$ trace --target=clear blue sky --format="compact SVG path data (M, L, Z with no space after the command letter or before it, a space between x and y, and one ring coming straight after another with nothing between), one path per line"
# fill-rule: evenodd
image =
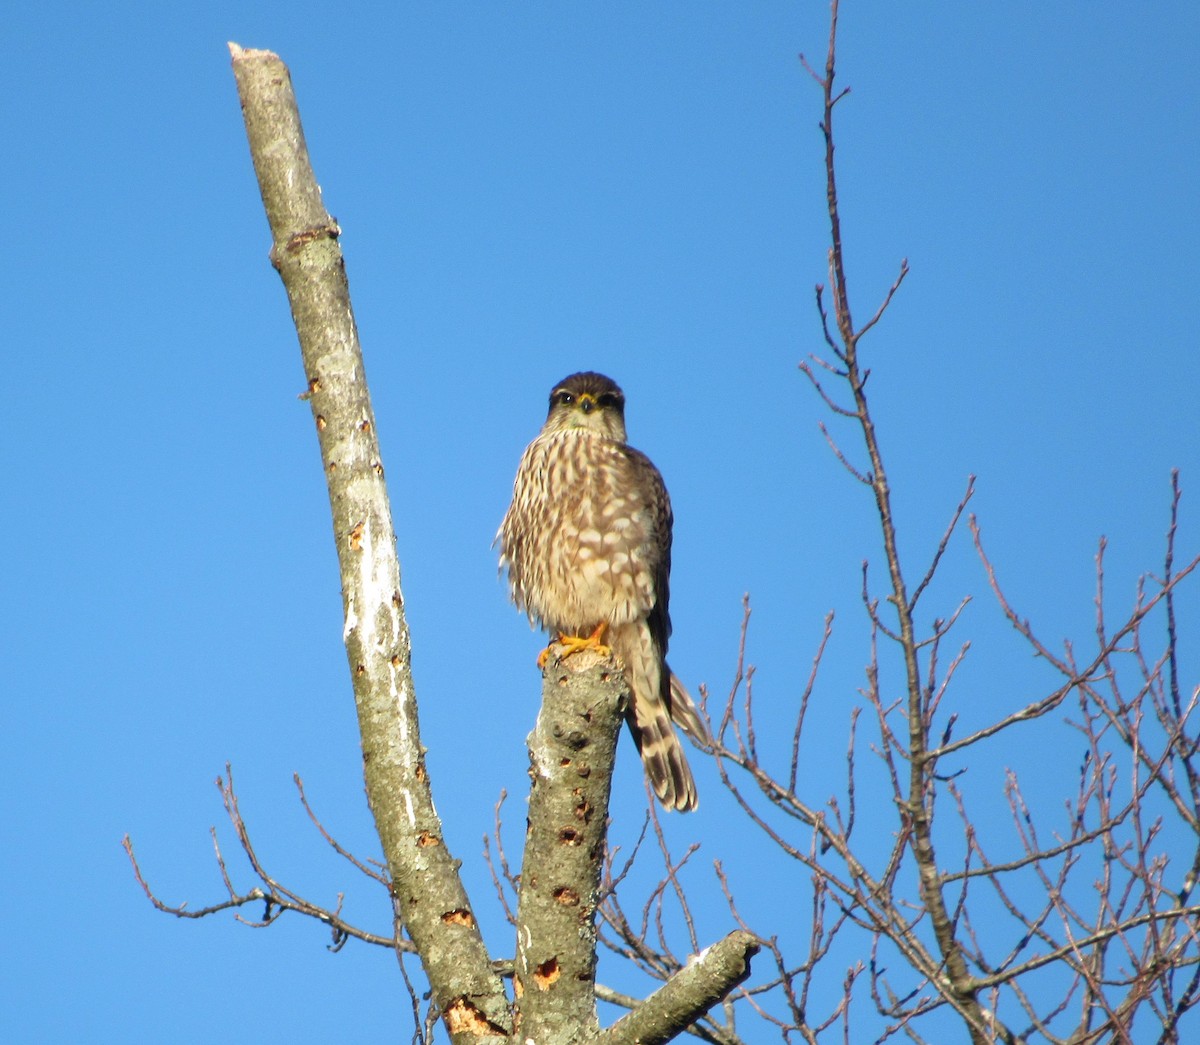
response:
M826 3L640 3L594 4L65 3L9 10L0 80L1 185L7 213L0 663L5 750L1 1037L8 1041L314 1042L406 1034L407 1002L390 955L353 943L331 957L318 926L293 918L256 933L223 916L197 925L154 913L133 883L118 841L131 832L148 875L165 898L198 906L222 896L206 829L223 818L212 780L231 759L261 855L287 885L326 903L344 888L350 914L386 932L387 903L322 846L293 799L291 773L345 844L373 856L341 636L339 588L327 508L296 343L251 170L225 43L274 49L290 64L326 205L339 220L397 520L422 720L439 809L496 953L511 953L479 855L498 791L509 788L518 841L526 736L536 714L538 640L507 603L490 546L522 447L538 429L550 385L577 368L605 370L626 387L631 440L660 464L676 507L673 667L722 694L733 673L742 593L752 593L759 699L786 723L827 609L840 617L805 744L836 757L805 785L817 805L832 789L867 651L858 591L864 557L882 574L868 496L836 464L815 427L824 413L796 366L821 345L811 287L827 277L818 91L795 57L824 55ZM1172 466L1184 470L1183 554L1197 550L1200 231L1200 7L1193 3L900 4L846 0L843 6L839 156L851 294L865 319L907 256L913 272L883 325L865 341L881 438L892 469L902 545L919 574L971 472L980 476L975 507L1013 599L1051 639L1089 640L1094 545L1106 533L1115 609L1129 605L1137 575L1160 566ZM930 617L975 594L959 635L978 644L954 698L983 718L1034 695L1039 679L987 600L982 573L960 537L926 609ZM774 932L772 898L806 878L784 864L759 870L713 771L697 753L701 811L668 823L678 851L697 838L696 896L713 898L712 859L735 870L745 907ZM644 797L629 746L618 769L615 836L636 833ZM1056 726L995 757L1018 768L1053 760L1065 734ZM1196 680L1194 592L1183 660L1188 686ZM720 907L707 902L701 927L709 939L731 927Z

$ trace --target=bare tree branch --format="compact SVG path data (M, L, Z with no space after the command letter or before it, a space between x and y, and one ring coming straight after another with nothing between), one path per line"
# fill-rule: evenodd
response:
M754 934L737 930L698 954L695 960L678 973L640 1006L600 1035L598 1045L660 1045L678 1035L750 974L749 960L761 947Z
M564 661L551 657L544 672L543 703L530 743L531 794L517 918L517 950L514 975L519 1036L534 1041L565 1041L577 1034L589 1037L598 1028L595 998L596 928L595 915L599 901L610 789L618 733L629 698L623 675L614 661L585 650Z
M285 912L293 912L320 922L329 928L332 935L331 950L338 951L349 938L411 954L415 949L409 941L382 935L358 928L340 917L341 894L336 907L330 908L307 900L272 876L261 863L251 841L249 828L241 814L233 782L231 767L227 764L225 777L216 780L227 815L253 873L261 884L243 892L234 887L215 829L210 829L217 865L229 898L225 901L190 910L187 904L170 905L159 898L151 889L143 875L128 835L124 836L123 843L137 881L156 909L182 918L197 919L259 903L263 903L263 913L260 919L249 919L237 914L238 920L251 927L262 928L271 925ZM348 854L344 854L361 869L361 863ZM328 840L328 836L314 818L314 822Z
M336 226L325 210L309 159L288 69L274 53L230 47L250 148L273 239L271 257L284 282L299 337L307 388L329 491L344 600L344 634L362 741L367 794L395 890L397 909L422 958L440 1012L455 1043L507 1036L510 1004L494 971L434 809L420 738L399 567L381 456Z

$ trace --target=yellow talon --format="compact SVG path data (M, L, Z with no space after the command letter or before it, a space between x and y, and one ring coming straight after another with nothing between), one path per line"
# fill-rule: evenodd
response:
M607 626L607 622L601 622L588 636L568 635L558 632L556 642L546 647L538 656L537 663L539 668L544 669L550 655L551 650L555 644L565 647L559 659L565 659L573 654L586 649L593 650L603 657L611 656L613 650L601 641Z

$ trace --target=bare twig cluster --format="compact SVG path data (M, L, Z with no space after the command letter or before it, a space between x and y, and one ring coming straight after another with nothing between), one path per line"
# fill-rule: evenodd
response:
M879 322L909 270L906 263L867 323L855 326L848 293L834 162L833 113L849 91L834 89L838 4L835 0L824 71L805 65L822 90L830 245L829 288L817 287L816 299L828 356L813 356L800 367L830 411L857 431L867 463L859 467L823 424L822 432L845 469L872 493L887 571L886 594L875 596L864 564L862 595L871 635L863 705L850 712L845 784L838 795L818 803L807 799L801 771L803 725L833 620L827 619L799 704L788 753L762 749L755 731L752 671L744 667L746 613L736 678L712 734L722 780L750 820L811 878L812 902L808 950L793 960L772 940L776 976L759 988L775 991L774 1009L743 995L786 1036L815 1042L826 1030L848 1036L853 997L862 983L886 1037L898 1032L922 1042L926 1016L951 1013L974 1041L1128 1041L1135 1015L1145 1009L1161 1042L1180 1041L1179 1022L1197 1003L1200 984L1199 906L1189 902L1200 865L1200 792L1197 788L1195 692L1184 694L1178 677L1175 593L1200 560L1175 568L1179 489L1175 478L1164 573L1140 585L1131 611L1111 627L1105 613L1103 542L1097 557L1096 644L1089 654L1055 653L1009 605L972 516L968 518L978 556L1000 609L1035 654L1055 669L1059 683L959 738L948 692L970 644L943 651L967 599L920 634L914 616L972 499L973 478L914 588L898 548L889 481L868 401L859 341ZM1000 742L1028 743L1018 732L1069 706L1084 753L1060 828L1029 802L1016 770L1006 773L1005 796L1012 824L1009 845L959 777ZM847 964L839 1000L813 1012L817 970L828 961L836 938L856 930L868 934L870 957ZM887 844L856 831L863 804L891 807L894 827ZM875 736L870 752L887 793L862 789L860 718L865 709ZM903 672L901 686L881 683L881 663L892 656ZM1162 625L1165 641L1155 648L1151 629Z
M352 925L341 916L343 894L339 893L332 907L312 902L281 882L264 867L251 840L249 827L242 815L234 785L231 765L227 764L225 776L216 779L227 817L248 865L260 884L243 891L235 888L215 827L210 830L216 862L228 896L227 900L192 910L186 903L175 905L167 904L152 891L141 870L128 835L122 840L135 876L149 900L158 910L183 918L197 919L234 909L237 920L253 928L269 927L287 911L314 919L329 927L333 938L328 948L336 953L350 939L405 952L415 952L411 941L368 931ZM319 820L308 802L301 779L295 774L294 780L303 808L325 842L360 872L391 894L391 883L385 865L375 860L361 860L342 847ZM263 904L261 917L252 918L241 915L239 908Z

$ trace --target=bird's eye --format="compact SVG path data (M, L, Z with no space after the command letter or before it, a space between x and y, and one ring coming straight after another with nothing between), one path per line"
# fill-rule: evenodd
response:
M598 405L604 408L612 408L618 405L618 401L616 395L612 393L602 393L597 400Z
M563 405L569 405L574 402L575 397L571 393L563 391L559 393L558 398L559 403Z

